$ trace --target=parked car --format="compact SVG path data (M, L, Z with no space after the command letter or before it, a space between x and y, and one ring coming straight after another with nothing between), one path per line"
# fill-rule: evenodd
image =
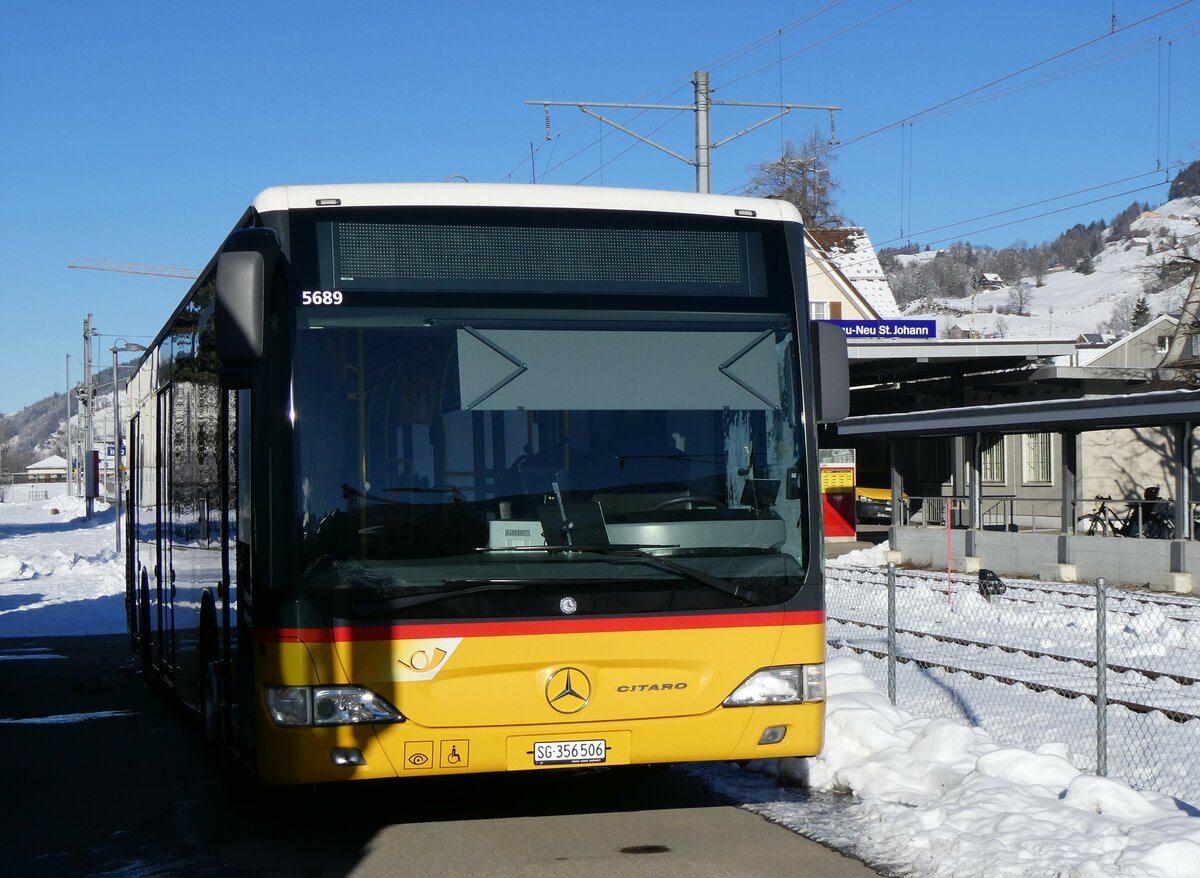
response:
M891 501L891 488L857 485L855 489L856 493L856 519L860 522L864 522L890 524L892 520ZM901 498L911 514L920 507L920 500L911 500L906 493L901 493Z
M881 488L858 485L856 489L856 517L858 522L867 522L890 523L892 519L891 500L891 488Z

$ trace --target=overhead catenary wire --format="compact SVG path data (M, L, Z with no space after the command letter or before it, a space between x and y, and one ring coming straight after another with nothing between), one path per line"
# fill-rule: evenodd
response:
M1088 40L960 93L900 119L848 139L832 149L837 150L885 132L906 123L920 121L936 111L1001 84L1050 63L1080 51L1112 36L1143 24L1196 2L1196 0L1182 0L1176 4Z
M1167 110L1165 139L1168 152L1170 148L1171 104L1172 76L1172 57L1173 41L1168 41L1167 48L1167 87L1166 104Z
M1200 36L1200 20L1194 20L1180 26L1115 49L1098 56L1020 83L1016 83L1004 89L982 93L992 85L1012 79L1024 73L1079 50L1119 31L1124 31L1196 1L1186 0L1173 6L1089 41L1022 68L983 85L942 101L919 112L831 146L829 151L833 152L877 134L897 128L902 130L918 121L926 121L1042 85L1114 62L1124 60L1155 49L1159 38L1170 37L1172 42L1179 42ZM726 190L726 195L746 191L748 182ZM972 100L964 100L969 95L974 95Z
M983 104L989 101L1021 92L1122 60L1126 60L1154 49L1156 40L1160 37L1192 29L1192 33L1184 33L1177 37L1177 41L1200 36L1200 20L1189 23L1182 27L1112 51L1096 57L1003 89L989 93L924 116L920 121L926 121Z
M886 246L900 241L964 226L1018 211L1040 206L1113 186L1119 185L1184 166L1182 162L1176 162L1164 168L1158 168L1054 196L1012 207L998 210L915 232L910 229L906 236L903 232L895 238L877 242L877 246ZM1124 193L1118 193L1098 200L1102 201L1108 198L1119 197ZM1166 183L1160 182L1143 188L1152 188ZM1048 214L1039 214L1037 218Z
M994 85L1009 81L1053 61L1067 56L1114 34L1122 32L1191 4L1195 0L1186 0L1120 27L1114 22L1110 32L957 95L898 121L831 146L831 152L895 127L901 128L900 235L888 243L970 223L1027 208L1031 205L1008 208L978 217L918 232L912 231L912 131L916 122L934 118L1004 96L1039 86L1107 64L1158 49L1163 39L1168 37L1168 53L1171 43L1200 36L1200 22L1192 21L1164 32L1024 82L1015 83L1003 89L995 89ZM1031 220L1131 193L1123 192L1071 207L1059 209L973 231L976 234ZM1169 151L1169 134L1166 146L1159 144L1156 172L1179 167L1179 163L1165 166L1164 150ZM1168 96L1165 112L1167 122L1159 121L1158 134L1161 140L1163 126L1169 127L1170 101ZM1043 204L1071 196L1065 195L1032 203ZM728 192L744 192L747 184L728 190ZM1102 188L1098 186L1079 190L1075 194ZM1140 174L1122 179L1127 181L1147 175ZM1163 101L1161 83L1158 100ZM1156 184L1133 191L1155 188ZM943 243L947 238L927 243ZM1169 93L1170 79L1168 71L1167 88Z
M1111 194L1100 198L1074 204L1006 222L993 225L934 240L921 242L928 246L961 239L963 235L976 235L1015 225L1104 202L1116 198L1151 190L1166 185L1163 181L1152 184Z
M853 31L891 13L911 3L913 0L902 0L891 7L857 22L805 46L779 59L779 64L786 60L790 60L815 48ZM721 84L720 88L726 88L745 79L763 72L773 67L776 62L768 64L738 76Z

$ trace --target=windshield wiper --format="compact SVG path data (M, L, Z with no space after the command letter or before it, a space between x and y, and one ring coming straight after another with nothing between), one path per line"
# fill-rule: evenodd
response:
M636 559L640 562L675 574L680 577L702 585L733 598L745 606L753 606L759 597L756 592L703 572L651 553L647 549L665 549L673 546L645 546L634 544L580 544L557 546L521 546L498 548L480 548L479 552L530 552L548 554L571 553L586 553Z
M526 581L480 579L482 580L446 580L444 585L458 585L459 587L404 596L386 596L379 599L355 603L352 608L357 615L370 615L382 611L399 610L456 597L492 591L519 590L533 583Z
M452 587L409 595L398 595L391 593L377 599L354 604L352 609L358 616L369 616L379 612L400 610L460 597L495 591L514 591L534 587L574 588L581 586L610 585L615 581L611 578L548 577L544 578L513 580L509 579L447 579L442 585Z

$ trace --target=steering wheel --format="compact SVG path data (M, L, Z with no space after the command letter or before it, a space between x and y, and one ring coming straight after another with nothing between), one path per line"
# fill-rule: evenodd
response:
M682 507L690 509L701 508L711 508L718 509L727 508L727 504L715 497L695 495L689 495L670 499L655 505L651 511L663 511Z

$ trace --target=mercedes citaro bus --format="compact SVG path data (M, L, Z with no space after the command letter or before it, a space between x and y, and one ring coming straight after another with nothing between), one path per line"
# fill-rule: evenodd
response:
M808 323L802 224L792 204L777 200L595 188L454 184L283 186L258 195L137 365L127 387L131 404L127 608L132 640L155 679L201 716L206 737L269 784L814 754L821 748L825 691L822 535L815 471L817 423L838 420L847 405L845 338L834 325Z

